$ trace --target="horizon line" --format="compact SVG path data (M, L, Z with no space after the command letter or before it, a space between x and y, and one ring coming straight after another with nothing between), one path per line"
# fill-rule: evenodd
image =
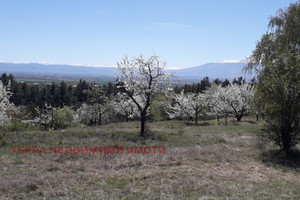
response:
M100 64L102 65L83 64L74 63L72 64L60 63L44 61L32 62L13 61L12 62L0 60L0 63L15 64L36 64L48 66L53 66L57 65L66 66L83 67L100 68L117 68L117 66L115 65L110 66L104 65ZM215 63L216 64L230 64L241 63L245 63L247 62L243 59L241 60L237 60L231 59L233 60L225 60L217 62L210 62L202 64L196 66L186 67L166 67L167 70L176 70L185 69L193 67L195 67L203 65Z

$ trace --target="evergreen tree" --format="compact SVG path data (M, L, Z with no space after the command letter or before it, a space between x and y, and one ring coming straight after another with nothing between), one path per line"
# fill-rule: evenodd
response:
M28 86L24 81L21 86L22 96L22 101L21 99L22 105L29 105L31 100L30 99L29 87Z
M226 86L230 85L230 81L227 79L225 79L222 84L222 87L228 87Z
M6 73L3 73L1 77L0 78L0 79L5 87L6 86L7 86L9 82L9 78Z
M75 90L75 96L76 96L79 103L83 103L87 101L87 94L82 91L89 89L88 83L84 80L82 80L84 81L80 80Z
M30 87L30 91L29 93L30 97L29 102L31 104L36 105L38 104L39 88L37 85L34 85Z
M204 77L202 81L201 79L200 86L200 92L203 93L206 89L206 88L210 87L210 84L209 79L210 78L206 77L205 78Z
M61 81L59 89L59 106L62 107L68 104L70 102L67 102L67 86L65 82L63 81Z
M223 84L222 83L222 81L217 78L212 82L217 85Z

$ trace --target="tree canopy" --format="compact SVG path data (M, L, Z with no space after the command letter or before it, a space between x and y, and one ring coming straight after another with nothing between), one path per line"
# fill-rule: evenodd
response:
M262 36L249 60L247 70L253 70L257 73L258 82L255 95L255 104L267 123L268 130L264 135L267 139L274 142L281 147L284 151L288 151L300 141L299 127L300 105L300 2L292 4L286 9L280 9L276 16L270 18L269 27L267 33Z
M161 87L165 82L169 76L169 74L166 74L164 71L166 64L165 62L161 62L158 56L152 56L147 59L142 56L130 60L126 55L122 61L118 63L119 74L117 82L118 87L122 93L131 99L136 105L140 114L141 124L140 135L143 136L145 131L145 124L147 117L147 113L152 100L155 94L165 87Z

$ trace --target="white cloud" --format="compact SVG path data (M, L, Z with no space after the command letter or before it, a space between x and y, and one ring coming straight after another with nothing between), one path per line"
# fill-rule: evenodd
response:
M99 65L85 64L80 64L74 63L76 64L69 64L67 65L78 66L90 67L94 67L98 68L101 67L99 68L104 67L118 67L114 65L113 66Z
M166 67L167 70L178 70L183 68L177 67Z
M219 62L222 63L239 63L244 61L240 60L237 60L234 59L230 60L226 60Z
M53 62L49 61L38 61L37 64L50 65L57 65L58 63Z
M58 63L50 61L44 61L30 62L14 61L0 61L0 63L4 63L21 64L34 64L51 65L69 65L73 66L77 67L75 66L91 67L117 67L116 65L108 66L104 65L100 65L84 64L80 64L76 63L70 64L66 64Z

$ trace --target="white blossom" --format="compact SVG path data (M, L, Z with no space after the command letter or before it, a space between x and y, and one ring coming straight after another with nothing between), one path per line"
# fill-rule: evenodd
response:
M164 86L170 74L166 74L164 71L166 64L165 62L161 62L157 56L152 56L148 59L146 59L142 56L130 60L126 55L121 62L117 64L119 72L117 82L117 87L121 90L120 95L126 95L137 107L140 114L141 122L141 132L140 130L141 137L144 133L145 123L147 118L147 114L153 97L160 91L166 88L162 86Z
M37 115L33 121L30 123L36 123L44 127L45 129L45 130L50 127L53 120L53 109L51 105L45 104L45 107L43 108L37 107L35 108Z
M253 86L251 84L247 83L242 83L241 85L235 84L230 84L229 86L225 87L218 86L218 87L214 89L211 95L209 103L210 107L210 112L215 115L220 116L226 116L231 115L236 117L239 122L243 116L249 112L250 108L250 104L253 98L254 90Z
M119 96L119 98L113 103L113 107L116 113L121 114L119 115L125 116L127 121L130 119L132 119L135 117L139 117L140 115L138 108L134 102L132 100L125 96Z
M75 119L79 122L88 125L92 125L92 124L96 125L98 123L100 126L101 124L103 115L104 115L109 108L110 106L108 103L104 104L96 103L91 105L89 104L83 103L81 107L78 110L77 108Z
M200 93L196 94L191 94L185 95L183 91L179 94L174 96L174 103L170 105L168 105L167 109L167 113L171 119L176 118L184 118L189 119L195 121L195 124L199 123L198 122L198 118L200 114L203 110L206 105L206 99L205 94Z
M9 100L12 94L10 91L10 81L9 84L6 86L5 87L1 81L0 82L0 124L2 124L8 120L9 118L7 111L8 108L13 105Z

